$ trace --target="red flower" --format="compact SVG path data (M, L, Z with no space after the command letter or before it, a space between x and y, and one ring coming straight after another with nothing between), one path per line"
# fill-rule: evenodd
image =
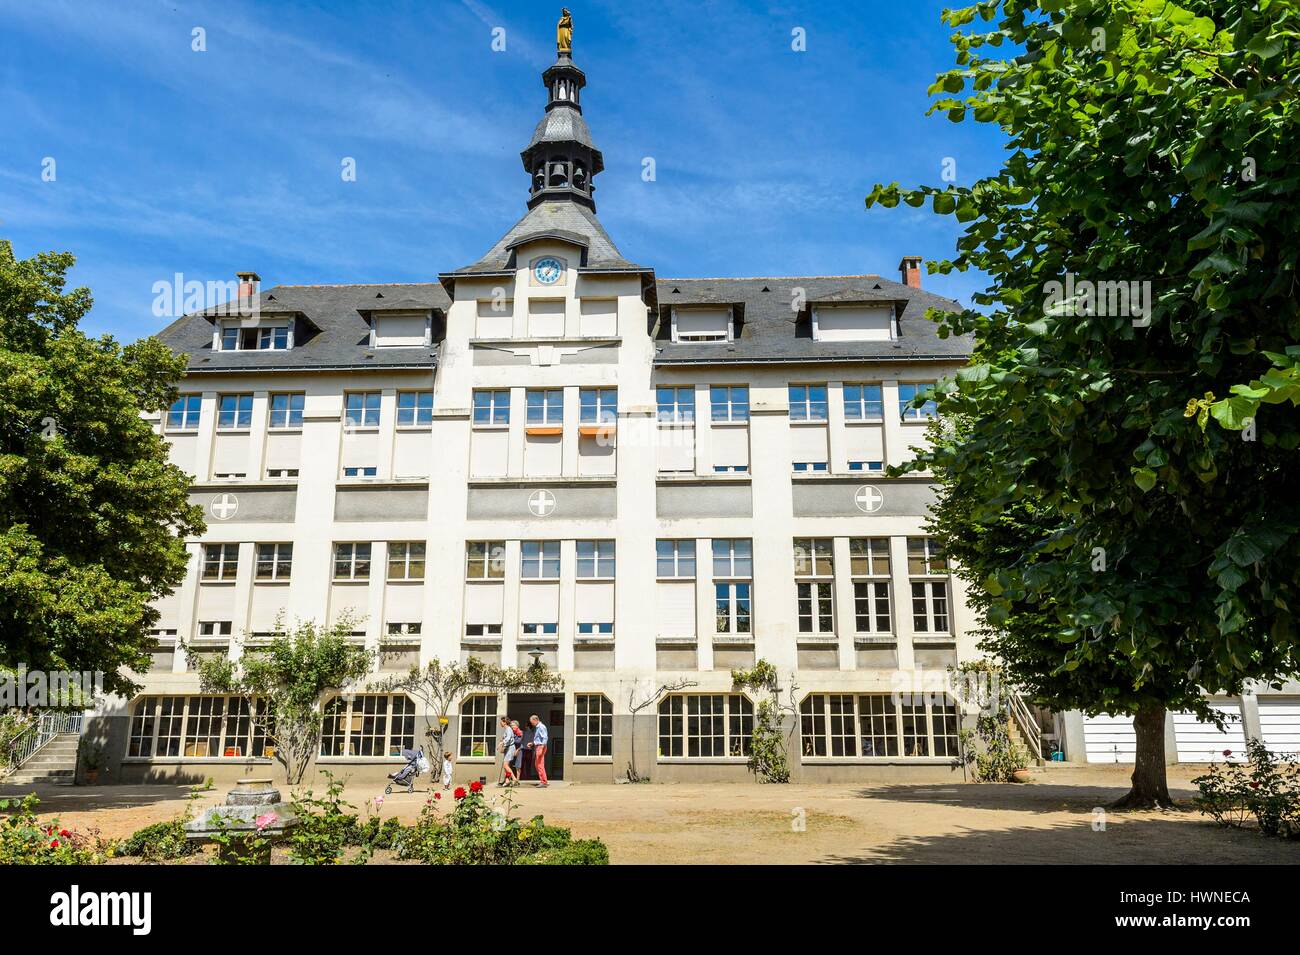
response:
M1251 788L1259 788L1260 784L1256 781L1251 781L1250 784Z
M462 787L457 787L453 794L455 799L460 800L465 798L467 794L465 789Z
M65 829L61 829L59 835L65 838L70 837L71 834L69 830Z
M50 842L49 847L53 849L57 849L60 845L59 840L55 839Z
M441 798L441 793L435 791L434 795L434 799L436 800L440 800Z
M482 783L476 780L471 783L469 788L472 793L478 793L484 788Z
M1226 749L1222 752L1224 757L1229 757L1232 755L1232 751L1230 749Z

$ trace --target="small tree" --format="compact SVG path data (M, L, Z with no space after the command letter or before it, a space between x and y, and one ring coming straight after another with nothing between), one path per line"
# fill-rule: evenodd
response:
M760 699L757 704L748 767L761 782L786 783L790 781L789 762L785 742L780 726L783 715L796 713L792 700L797 688L792 684L790 691L791 705L783 705L780 698L781 690L776 666L761 658L750 670L732 669L732 679L737 686L767 693L766 698Z
M353 623L344 617L327 629L311 621L300 621L291 632L285 629L282 619L277 618L271 643L247 650L238 661L204 658L186 646L187 656L199 674L203 691L236 695L245 698L251 721L274 746L275 758L284 766L288 785L299 786L319 746L322 720L322 706L325 695L369 674L373 664L373 652L352 643L349 638Z
M471 657L464 662L444 663L434 658L423 668L413 666L407 674L391 678L378 685L383 692L404 692L422 701L424 705L427 737L438 755L445 751L445 739L451 711L465 696L475 693L538 692L563 690L563 679L539 660L527 668L499 666Z

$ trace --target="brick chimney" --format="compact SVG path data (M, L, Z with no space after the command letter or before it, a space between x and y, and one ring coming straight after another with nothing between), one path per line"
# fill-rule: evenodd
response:
M256 297L260 290L260 276L255 271L236 272L238 283L238 298L242 301L247 301Z
M918 256L904 256L899 265L901 283L911 288L921 289L921 266L922 258Z

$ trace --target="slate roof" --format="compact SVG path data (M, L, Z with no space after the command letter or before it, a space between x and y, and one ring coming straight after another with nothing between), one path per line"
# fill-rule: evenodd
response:
M939 338L936 324L924 318L927 308L958 312L961 307L956 301L874 275L750 278L658 279L659 325L656 336L656 364L804 362L812 361L967 359L975 344L970 336ZM813 341L809 306L821 303L878 302L898 304L900 335L896 340L869 342ZM670 308L675 305L700 305L733 304L740 322L738 335L733 342L671 342ZM792 310L796 289L802 289L805 307L798 312Z
M529 239L553 236L584 246L584 252L580 268L591 270L644 271L641 267L624 258L592 210L576 202L556 200L542 202L530 210L477 262L444 275L444 282L458 275L513 271L515 267L513 249Z
M575 110L568 106L560 105L546 112L535 128L527 150L542 143L565 142L577 142L594 150L596 147L587 124L583 117Z
M212 347L213 320L227 312L220 306L177 319L157 336L176 352L189 355L188 373L252 370L317 370L372 367L382 368L433 367L436 361L437 346L370 349L366 312L373 310L428 308L435 311L435 320L445 313L450 300L440 283L396 284L280 286L261 292L258 305L265 313L290 311L300 316L294 330L295 346L287 350L214 351Z

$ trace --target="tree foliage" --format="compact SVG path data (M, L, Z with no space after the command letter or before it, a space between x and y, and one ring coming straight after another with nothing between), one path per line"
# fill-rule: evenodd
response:
M118 672L123 667L145 670L157 613L149 604L183 582L187 561L184 539L203 533L202 511L188 503L189 476L169 463L166 445L140 413L164 410L175 397L174 383L184 372L184 361L153 338L122 347L110 337L90 338L78 328L93 302L88 288L65 291L66 274L76 260L68 253L44 253L18 261L8 240L0 242L0 666L47 670L103 671L108 691L129 691L134 685Z
M1298 339L1295 266L1300 254L1300 135L1295 78L1300 71L1300 16L1294 3L1225 4L1211 0L992 0L944 14L954 33L958 67L937 77L931 111L998 126L1009 138L1002 168L970 186L875 187L867 204L924 206L965 224L953 259L929 263L930 271L983 270L992 283L971 308L942 318L941 333L975 336L971 365L939 387L940 412L950 421L913 468L931 467L943 485L935 530L965 567L990 635L985 643L1039 699L1057 706L1139 715L1139 763L1166 706L1209 715L1201 691L1237 693L1247 679L1274 679L1298 668L1296 610L1300 603L1300 481L1291 465L1300 435L1294 409L1278 404L1255 440L1205 423L1213 416L1230 424L1255 408L1217 403L1235 384L1260 380ZM1162 802L1157 785L1149 772L1145 796ZM961 30L978 20L998 22L979 33Z
M251 720L265 733L285 771L289 785L299 785L319 748L322 722L322 706L327 695L366 677L373 670L373 652L351 642L352 621L343 617L327 628L310 621L300 621L290 630L277 618L271 640L263 646L246 647L239 659L203 657L186 648L191 663L199 673L202 691L238 695L247 701Z

